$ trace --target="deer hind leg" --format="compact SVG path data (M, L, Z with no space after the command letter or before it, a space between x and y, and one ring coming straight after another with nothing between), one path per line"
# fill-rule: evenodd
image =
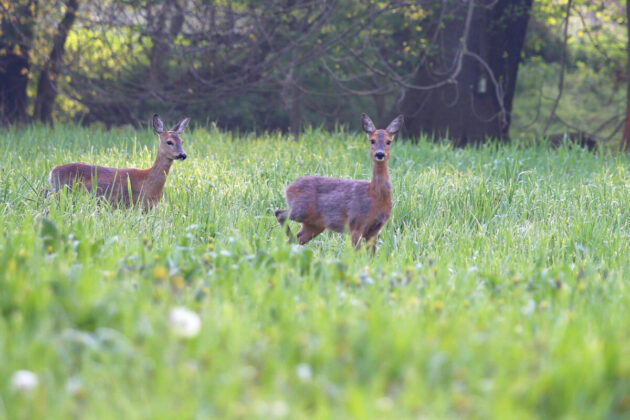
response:
M298 239L300 245L304 245L318 235L323 232L324 228L316 226L311 225L303 224L297 235Z
M278 221L280 225L284 225L285 222L288 216L288 210L284 209L282 210L276 210L275 212L275 216Z
M281 226L284 226L288 217L288 210L284 209L280 210L276 210L275 212L275 216ZM293 235L287 223L286 228L286 233L290 240L293 240Z

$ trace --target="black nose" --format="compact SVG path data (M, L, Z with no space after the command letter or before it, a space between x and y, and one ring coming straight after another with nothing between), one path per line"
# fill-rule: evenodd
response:
M185 153L180 153L177 157L177 159L181 160L185 160L187 156Z
M383 152L376 152L375 155L374 155L377 160L383 160L385 157L385 153Z

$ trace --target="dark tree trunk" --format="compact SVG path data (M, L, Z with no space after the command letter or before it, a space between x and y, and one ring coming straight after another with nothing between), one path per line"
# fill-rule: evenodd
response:
M621 146L622 151L630 152L630 76L628 76L627 85L627 111L624 128L622 141ZM626 7L627 19L627 64L629 73L630 75L630 1L627 1Z
M443 22L444 28L437 42L438 48L416 75L411 86L406 88L397 103L395 112L402 112L405 116L405 124L408 135L417 136L422 132L439 136L448 136L458 144L481 141L490 138L507 139L519 63L526 32L532 0L498 0L490 10L479 2L449 0L447 7L454 12Z
M48 61L44 64L39 77L36 96L33 113L33 119L41 122L52 123L52 114L57 93L57 87L56 80L59 74L63 58L67 36L75 20L78 9L78 0L69 0L66 2L67 10L58 26L53 40L53 44Z
M30 70L29 52L33 36L34 16L37 4L36 0L20 0L9 3L9 11L4 7L1 19L2 36L0 38L0 52L0 123L4 124L28 122L27 105L27 94L28 74Z
M184 23L184 16L183 11L180 5L173 1L167 1L161 8L153 25L156 29L151 33L152 45L150 53L150 75L149 79L152 85L158 86L163 77L164 70L164 62L168 59L172 45L174 40L181 31ZM166 29L166 22L170 21L170 25Z
M283 83L281 92L281 96L286 107L289 121L288 128L290 134L291 134L297 139L301 133L303 116L302 113L302 93L297 86L299 85L301 76L300 71L293 62Z

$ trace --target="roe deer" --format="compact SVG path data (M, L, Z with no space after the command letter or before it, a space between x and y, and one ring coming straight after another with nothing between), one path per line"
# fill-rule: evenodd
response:
M396 117L385 130L381 129L377 130L371 120L366 114L361 114L362 128L367 134L371 144L370 152L373 163L373 175L371 181L342 179L314 176L300 177L286 188L286 199L289 209L275 211L275 216L280 224L284 225L287 218L303 224L297 235L300 245L305 244L318 235L326 228L336 232L344 232L347 228L352 237L352 243L356 250L360 248L362 238L368 243L373 239L372 250L374 250L376 236L390 216L391 208L391 186L388 170L388 163L390 156L390 143L403 124L403 115ZM291 235L288 226L286 234Z
M153 120L153 129L160 139L160 144L155 162L151 168L145 169L126 168L122 169L91 165L83 163L73 163L55 167L50 173L49 180L52 192L57 191L65 186L72 188L78 185L95 192L97 196L103 197L113 203L128 206L141 203L145 209L151 208L157 204L161 198L165 182L173 160L183 160L187 157L182 147L182 141L179 136L185 130L190 118L185 118L168 131L166 130L163 121L154 113Z

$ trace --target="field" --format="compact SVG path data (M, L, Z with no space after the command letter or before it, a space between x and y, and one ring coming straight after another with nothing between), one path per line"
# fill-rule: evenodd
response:
M347 236L326 232L304 247L289 244L272 214L284 206L284 186L300 175L311 174L368 179L372 168L364 135L309 130L298 142L275 134L255 137L199 128L183 134L187 161L173 163L161 205L153 211L112 209L85 193L63 193L44 198L40 193L54 164L81 161L121 167L150 167L158 139L148 131L36 127L5 132L0 141L0 419L65 418L109 419L302 418L624 418L630 413L630 163L627 157L578 149L489 145L478 148L454 149L448 144L394 142L390 164L393 187L393 215L381 233L375 256L353 250ZM185 307L201 316L201 331L193 338L180 337L168 320L172 308ZM29 392L14 389L12 374L23 369L36 373L40 384Z

